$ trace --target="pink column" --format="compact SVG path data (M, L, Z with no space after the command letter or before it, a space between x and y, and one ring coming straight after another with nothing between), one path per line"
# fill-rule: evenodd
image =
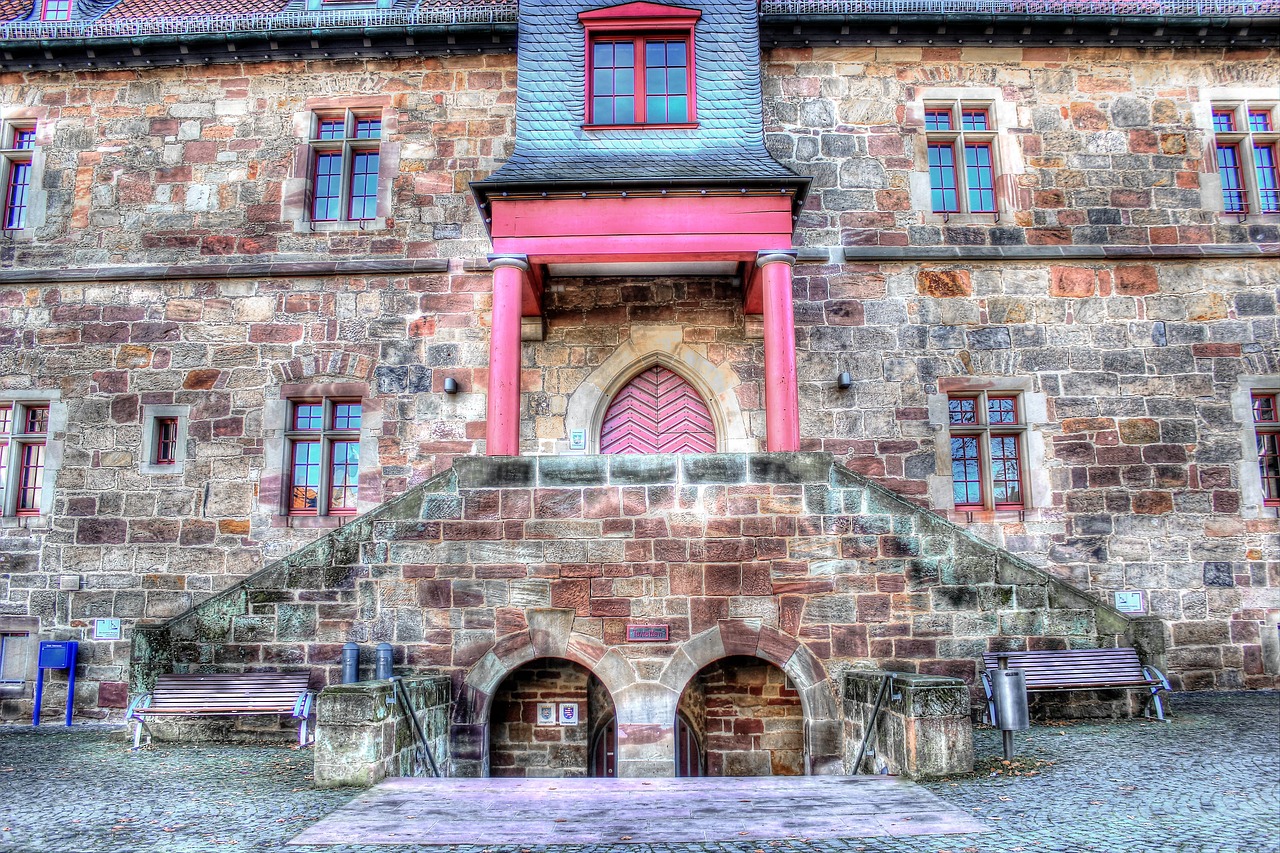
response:
M524 256L492 256L490 262L493 273L493 295L487 411L486 452L488 456L519 456L522 292L529 267Z
M769 452L799 451L800 437L794 315L792 293L792 266L796 260L794 252L760 252L756 262L761 271L762 283L765 362L765 407L767 435L766 448Z

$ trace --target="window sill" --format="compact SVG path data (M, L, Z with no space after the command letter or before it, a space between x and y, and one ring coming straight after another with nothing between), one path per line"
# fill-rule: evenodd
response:
M924 211L921 216L921 224L930 224L951 226L956 225L972 225L976 224L993 225L998 224L1005 214L1003 211L980 213L959 212L955 213L941 213L930 211Z
M1280 211L1257 213L1235 213L1219 210L1216 214L1223 220L1232 224L1263 224L1280 223Z
M699 124L695 122L689 123L649 124L581 124L582 129L589 131L640 130L690 130L699 128Z
M318 221L303 219L294 221L294 231L297 233L370 232L388 229L387 217L378 217L370 220L344 220Z
M184 464L180 462L172 464L144 463L139 464L139 473L146 475L178 475L183 474Z
M0 529L16 529L20 528L33 529L47 529L51 527L51 517L46 514L39 515L11 515L0 517Z
M357 516L353 514L349 515L306 516L298 515L281 515L273 517L272 527L284 527L294 529L337 529L354 520Z
M1014 508L993 510L989 509L979 509L969 510L949 508L945 511L948 520L961 525L969 523L988 523L1024 520L1029 520L1036 509L1029 507L1018 509Z
M36 235L34 227L27 226L21 229L4 229L0 230L0 240L11 242L34 242Z

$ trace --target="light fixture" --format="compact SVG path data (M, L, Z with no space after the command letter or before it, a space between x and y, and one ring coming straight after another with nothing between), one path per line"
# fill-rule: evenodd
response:
M459 387L455 378L448 377L444 379L443 388L445 394L452 395L458 393Z
M853 382L852 375L848 372L842 372L838 376L837 381L838 389L845 390L852 386Z

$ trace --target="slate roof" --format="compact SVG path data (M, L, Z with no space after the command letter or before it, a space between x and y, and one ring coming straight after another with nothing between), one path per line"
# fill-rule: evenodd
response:
M686 130L645 129L597 131L585 130L585 66L583 29L577 17L580 12L617 5L620 0L523 0L520 5L515 151L508 161L488 178L474 185L482 194L498 185L579 182L609 185L631 182L712 181L780 182L791 187L808 182L776 162L765 150L756 0L680 0L669 4L703 11L695 30L698 128Z
M283 10L290 0L123 0L100 16L104 20L112 20L132 18L193 16L214 14L222 15L271 14Z
M34 0L0 0L0 21L7 21L24 19L30 15L33 9L34 4Z

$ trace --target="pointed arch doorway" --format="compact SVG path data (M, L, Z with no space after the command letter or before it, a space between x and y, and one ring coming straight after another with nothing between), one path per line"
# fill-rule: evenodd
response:
M716 437L713 418L706 404L695 388L680 375L661 365L654 365L637 374L614 396L603 419L600 435L600 453L605 454L699 453L715 453Z

